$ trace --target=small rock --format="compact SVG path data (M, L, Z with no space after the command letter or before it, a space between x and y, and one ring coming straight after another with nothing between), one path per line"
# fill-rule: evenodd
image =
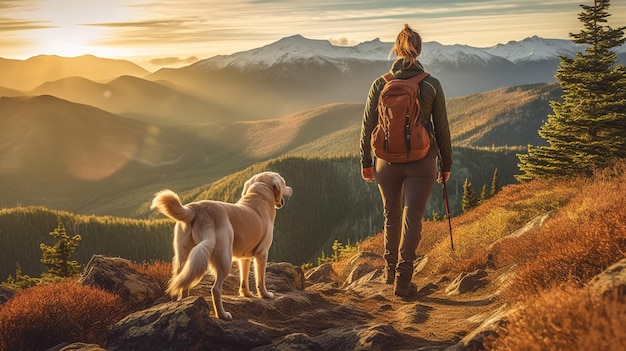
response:
M264 346L256 348L251 351L323 351L322 347L317 343L309 338L306 334L300 333L294 333L286 336L271 345Z
M589 289L598 295L607 295L616 294L621 297L626 296L626 259L622 259L609 267L604 271L592 279L588 284L588 289Z
M306 272L305 277L308 282L315 283L333 283L332 276L335 274L331 263L327 262Z
M488 282L484 278L488 275L486 271L482 269L478 269L472 273L468 273L462 272L444 291L449 295L456 295L476 290L480 287L484 286Z
M0 286L0 305L3 304L12 298L16 295L16 291L12 289L6 287Z

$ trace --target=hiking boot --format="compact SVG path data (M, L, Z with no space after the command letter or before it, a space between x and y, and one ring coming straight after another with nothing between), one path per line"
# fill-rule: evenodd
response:
M394 292L393 292L395 296L404 297L405 297L417 294L417 285L411 282L401 283L397 280L394 285Z
M393 285L395 281L395 278L396 274L395 269L391 268L386 268L383 275L383 278L386 285Z
M408 296L417 292L417 288L415 284L412 283L412 270L402 269L398 269L396 280L394 284L394 295L403 297Z

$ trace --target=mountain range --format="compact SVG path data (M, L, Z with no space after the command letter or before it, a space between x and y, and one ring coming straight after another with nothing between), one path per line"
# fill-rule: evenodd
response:
M392 44L378 39L352 46L336 46L325 40L314 40L294 35L265 46L229 55L220 55L202 60L188 66L176 69L166 68L150 73L130 62L86 56L75 58L63 58L55 56L38 56L24 61L0 59L0 94L7 96L46 94L57 96L75 102L93 105L117 114L186 123L195 120L252 120L274 118L325 104L340 102L363 103L372 80L390 69L391 59L389 55ZM441 81L447 97L465 96L504 87L540 83L553 83L560 55L571 57L584 50L583 46L561 39L544 39L535 36L486 48L479 48L463 45L444 45L434 42L425 42L420 60L427 70ZM626 62L626 45L616 49L620 62Z

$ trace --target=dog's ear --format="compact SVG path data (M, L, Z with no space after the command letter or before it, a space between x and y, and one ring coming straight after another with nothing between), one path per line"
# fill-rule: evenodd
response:
M279 203L281 203L282 199L282 186L280 180L275 177L272 180L272 187L276 202Z
M244 183L244 185L241 196L243 196L242 197L246 195L250 186L255 182L255 178L257 177L253 177L249 179Z

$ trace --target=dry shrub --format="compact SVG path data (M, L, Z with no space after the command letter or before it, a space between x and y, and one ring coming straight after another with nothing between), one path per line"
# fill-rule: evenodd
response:
M598 297L574 287L570 286L563 289L556 289L538 296L523 308L509 317L509 322L498 331L499 336L491 339L486 343L486 349L492 351L526 350L531 351L563 351L594 350L617 351L626 349L626 330L623 326L626 322L626 303L613 296Z
M365 252L369 252L377 254L383 257L384 251L384 232L379 232L378 234L369 237L365 239L360 243L360 247L361 251Z
M626 199L623 195L626 191L626 175L618 168L604 171L591 179L580 179L570 182L571 187L577 189L577 195L538 230L528 232L517 238L511 238L500 243L494 252L498 266L507 266L515 263L520 266L512 283L503 295L508 301L514 301L531 298L542 291L561 285L565 282L576 282L581 286L612 264L624 257L624 247L626 247Z
M157 282L163 291L165 291L168 285L169 280L172 274L172 267L171 263L159 260L154 260L156 261L137 263L131 263L131 267L135 269L139 273L150 277Z
M455 252L451 252L449 235L447 222L439 222L440 227L433 226L440 240L430 251L426 251L430 257L427 269L432 272L439 273L470 271L485 265L490 246L502 238L510 234L538 216L560 207L569 202L576 192L575 188L569 187L567 183L550 180L543 180L504 187L498 194L485 203L457 217L452 218L453 236L455 247ZM423 236L429 236L429 232L425 230Z
M70 281L65 281L46 285L29 288L24 290L0 307L0 350L35 350L46 349L64 342L81 342L103 344L106 336L106 330L120 319L125 312L121 299L116 295Z

